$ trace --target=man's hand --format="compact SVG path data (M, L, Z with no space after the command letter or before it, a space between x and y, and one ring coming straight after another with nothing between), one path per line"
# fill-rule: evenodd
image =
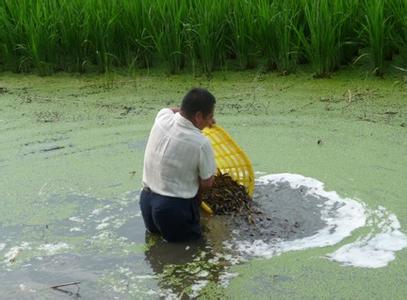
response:
M216 121L214 117L212 120L208 125L209 128L213 128L211 127L216 124Z
M180 112L180 108L176 107L172 107L174 108L170 108L173 112L174 113Z

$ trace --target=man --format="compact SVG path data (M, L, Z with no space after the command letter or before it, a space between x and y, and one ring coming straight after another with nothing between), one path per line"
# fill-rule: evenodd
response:
M143 174L143 188L140 198L140 206L144 222L148 232L162 234L163 238L169 242L178 242L201 238L199 203L199 191L211 188L216 168L213 151L209 140L200 131L206 127L210 127L214 122L215 97L205 89L193 88L184 97L180 109L175 108L171 109L167 108L161 109L157 115L148 140L145 152Z

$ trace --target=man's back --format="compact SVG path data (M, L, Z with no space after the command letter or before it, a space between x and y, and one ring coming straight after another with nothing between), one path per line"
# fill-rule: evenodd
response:
M213 175L215 168L212 149L209 140L201 134L200 130L193 125L192 122L185 118L180 113L175 113L170 109L162 109L157 115L155 122L150 134L145 153L143 176L143 183L156 193L167 196L183 198L191 198L196 195L199 187L199 183L198 176L205 179Z
M200 130L214 123L215 97L205 89L193 88L184 96L180 108L168 109L162 109L157 115L147 143L144 160L143 179L144 186L140 194L140 207L146 228L149 232L161 234L164 239L170 242L176 242L197 239L203 235L200 226L199 195L199 188L206 189L211 187L216 169L213 152L210 141L202 135Z

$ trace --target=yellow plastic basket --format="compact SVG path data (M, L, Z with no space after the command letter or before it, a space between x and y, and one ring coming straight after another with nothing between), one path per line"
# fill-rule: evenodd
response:
M248 194L252 197L254 189L254 174L252 165L247 155L246 154L226 131L218 125L215 125L210 128L205 128L202 133L210 139L214 153L216 164L221 173L223 174L227 173L238 183L246 187ZM213 213L212 209L203 201L201 207L207 212L211 214Z

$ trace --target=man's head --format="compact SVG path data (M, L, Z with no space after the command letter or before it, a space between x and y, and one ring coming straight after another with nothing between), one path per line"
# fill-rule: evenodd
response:
M214 118L214 109L216 101L214 96L210 92L205 89L199 88L193 88L187 93L183 99L181 106L181 111L182 115L192 122L194 126L202 130L202 129L215 123Z

